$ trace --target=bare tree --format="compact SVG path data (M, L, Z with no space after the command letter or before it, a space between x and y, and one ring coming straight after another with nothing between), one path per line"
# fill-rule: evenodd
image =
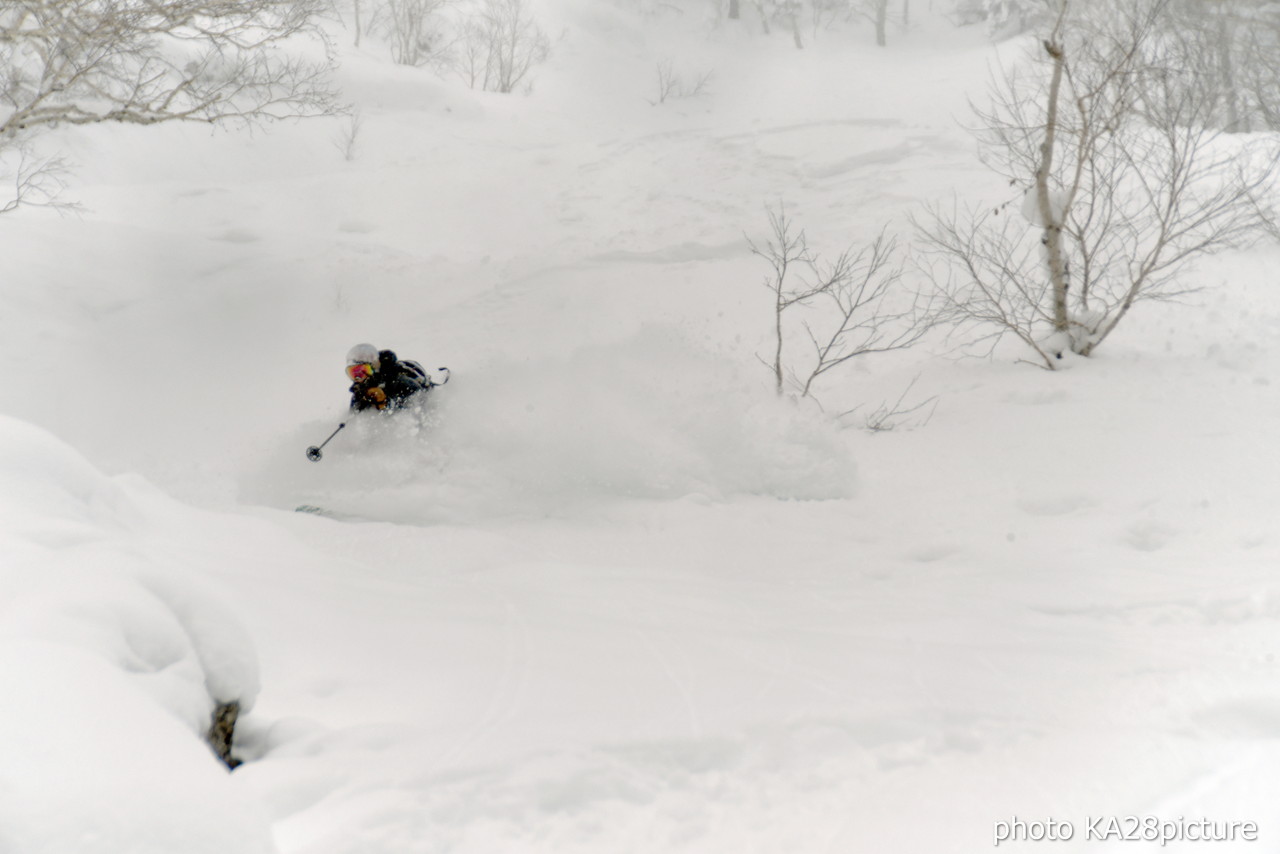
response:
M860 16L872 22L875 30L876 44L882 47L887 46L887 35L889 12L889 0L857 0L853 6L853 11Z
M0 197L0 214L22 206L75 207L61 198L67 164L59 157L32 155L29 140L41 131L61 124L80 125L108 122L148 125L174 121L249 122L340 113L327 81L331 62L306 60L285 53L284 44L310 36L328 48L312 21L321 0L96 0L6 0L0 4L0 173L14 188Z
M7 0L0 8L0 135L11 136L52 124L85 124L110 121L139 124L181 121L257 120L327 114L334 109L333 95L326 83L329 62L311 62L285 55L279 48L284 41L306 34L318 35L310 21L319 8L315 0L165 0Z
M1185 76L1188 86L1201 89L1211 106L1214 124L1229 132L1246 132L1262 129L1280 129L1280 66L1274 59L1280 48L1280 5L1262 0L1175 0L1162 24L1161 35Z
M839 19L848 17L850 13L849 0L809 0L809 6L811 22L811 28L815 41L819 36L819 34L831 28Z
M673 62L669 59L660 61L657 65L657 98L648 100L650 104L656 106L664 103L668 100L696 97L705 95L715 72L706 71L690 79L676 72Z
M803 10L803 0L751 0L758 14L765 34L771 34L772 24L776 23L786 27L791 31L794 43L797 49L803 49L804 45L800 24Z
M812 258L803 232L795 234L784 209L780 206L768 211L772 235L762 247L749 239L750 251L770 264L771 273L763 282L773 296L774 351L770 360L762 360L773 372L777 394L782 395L785 379L783 352L785 338L783 322L787 308L812 298L816 287L821 287L822 283L795 288L788 277L795 267L812 264Z
M901 288L902 270L895 240L882 231L870 244L856 251L850 247L829 264L809 248L804 231L797 231L782 206L768 210L771 235L762 245L749 240L751 252L766 261L771 271L763 283L773 296L774 349L769 359L763 360L773 374L777 393L781 395L788 380L803 398L813 396L815 383L831 371L862 355L905 349L918 342L928 330L928 312L922 311L914 297L906 297ZM787 312L800 306L811 311L799 324L810 344L808 359L794 361L783 353L788 334Z
M1264 231L1264 198L1276 182L1280 152L1273 141L1229 140L1207 122L1209 104L1203 93L1187 86L1185 76L1167 52L1167 42L1152 35L1170 0L1134 0L1091 22L1070 16L1070 2L1059 0L1058 15L1028 74L1015 69L994 83L994 107L978 114L985 161L1021 193L1023 221L1009 215L1012 203L993 208L932 208L918 224L926 248L947 263L938 281L950 321L981 327L996 335L1012 333L1033 349L1045 367L1054 368L1065 351L1090 356L1139 301L1177 298L1188 291L1181 275L1195 257L1251 242Z
M438 14L447 4L449 0L384 0L376 18L377 25L389 40L393 61L400 65L421 66L435 59L441 48L441 34L434 21Z
M1012 37L1027 31L1044 22L1046 15L1051 19L1051 10L1057 6L1059 0L956 0L951 17L958 25L966 26L985 21L988 32L994 39L1002 39Z
M839 22L848 22L858 19L870 22L874 27L877 46L885 46L887 42L888 25L890 20L890 0L807 0L813 24L813 31L816 39L818 33L831 28ZM904 3L901 22L905 27L910 7Z
M30 154L25 141L40 130L61 124L78 125L113 122L147 125L173 121L248 122L339 113L327 81L330 61L309 61L286 54L283 43L310 35L325 44L311 19L320 9L319 0L22 0L6 0L0 4L0 147L19 162L11 174L15 189L0 206L0 213L22 205L66 206L58 197L64 165L58 157L39 159Z
M802 0L774 0L777 7L776 15L779 20L785 22L791 30L794 44L797 49L804 49L804 44L800 24L801 18Z
M466 11L461 29L459 69L462 76L472 88L509 94L522 86L529 86L532 69L549 58L551 47L550 38L532 15L527 0L480 0L478 5Z

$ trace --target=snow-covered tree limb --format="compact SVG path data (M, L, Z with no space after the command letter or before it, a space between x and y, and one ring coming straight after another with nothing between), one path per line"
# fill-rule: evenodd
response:
M172 121L262 120L330 114L336 110L334 96L326 81L330 62L306 60L285 52L286 42L320 35L310 24L319 0L11 0L0 7L0 135L16 136L48 125L120 122L146 125Z

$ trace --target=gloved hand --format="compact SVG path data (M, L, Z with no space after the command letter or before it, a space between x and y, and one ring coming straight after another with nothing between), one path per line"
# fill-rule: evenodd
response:
M387 405L387 395L383 389L375 386L366 390L363 395L374 404L379 409L385 409Z

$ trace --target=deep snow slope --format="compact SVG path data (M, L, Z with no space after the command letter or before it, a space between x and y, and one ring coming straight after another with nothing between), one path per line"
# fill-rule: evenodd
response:
M997 821L1072 821L1073 841L1000 847L1106 850L1085 838L1088 818L1129 815L1259 823L1260 843L1168 844L1166 850L1262 850L1280 835L1277 540L1280 301L1270 286L1280 251L1267 246L1201 264L1191 306L1143 306L1097 357L1048 374L1003 351L991 360L958 359L949 341L855 365L821 390L829 409L931 401L894 432L841 429L815 405L774 398L757 355L767 351L771 305L747 241L766 237L766 206L783 203L819 250L833 254L938 197L1002 198L957 124L993 53L977 35L932 19L881 52L860 33L823 36L803 52L742 27L631 13L617 3L564 0L543 9L558 45L530 97L487 96L387 62L375 42L346 53L341 83L361 115L353 159L344 158L342 120L281 126L248 136L185 128L65 130L87 211L70 220L27 210L0 223L9 270L0 286L0 356L8 366L51 365L0 402L0 571L5 583L0 679L23 688L0 703L26 737L0 777L0 851L509 852L969 852L991 847ZM364 339L455 373L419 422L355 419L313 465L302 454L345 419L344 351ZM196 738L213 700L253 699L238 741L246 764L227 776ZM708 95L653 105L657 63L690 75L715 70ZM99 735L98 703L120 709L127 750ZM318 503L344 521L291 512Z
M137 478L109 479L49 434L8 417L0 417L0 584L0 671L5 685L0 710L9 738L0 778L0 850L7 852L235 851L266 852L274 849L267 811L226 773L201 741L215 703L238 700L250 711L259 689L258 656L233 603L208 580L206 563L219 568L226 556L223 542L240 520L209 526L207 516L177 504Z

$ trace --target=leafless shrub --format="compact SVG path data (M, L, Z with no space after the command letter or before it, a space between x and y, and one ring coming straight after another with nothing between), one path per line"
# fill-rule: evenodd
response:
M359 135L363 125L363 118L358 110L354 110L342 119L338 132L334 134L332 140L334 145L348 162L355 160Z
M65 211L75 209L79 205L62 200L68 166L62 157L41 157L33 153L26 143L19 142L6 145L0 140L0 178L6 181L8 189L0 193L0 214L12 212L21 206L44 207Z
M986 163L1006 178L1022 199L1023 221L1009 215L1012 203L992 208L932 206L917 225L926 250L944 263L941 274L934 270L945 318L982 336L1015 335L1033 350L1044 367L1053 369L1066 351L1090 356L1138 302L1179 297L1187 292L1182 273L1196 256L1250 243L1266 226L1259 213L1277 180L1280 151L1273 140L1228 140L1206 121L1206 98L1180 81L1180 72L1152 33L1169 0L1136 0L1103 19L1089 22L1068 16L1070 3L1059 1L1057 22L1038 50L1032 72L1010 71L993 83L994 106L978 116Z
M862 415L862 427L871 432L889 432L902 429L913 429L926 426L930 422L937 407L940 397L935 395L915 403L908 403L907 399L919 378L917 375L894 401L884 401ZM863 412L863 406L840 414L840 419L846 420L858 413Z
M662 60L657 65L657 98L648 100L651 105L664 104L667 100L699 97L707 93L714 72L706 71L690 79L676 72L672 60Z
M905 349L918 342L929 329L928 315L915 298L905 294L901 286L902 272L895 239L883 232L861 249L848 248L830 263L809 248L804 231L796 230L782 206L768 210L771 235L762 245L749 240L751 251L766 262L771 270L763 283L773 296L774 351L764 362L773 374L778 395L789 381L802 397L812 396L817 381L835 369L862 355ZM796 360L783 352L789 333L788 312L799 307L809 311L798 324L809 344L808 357Z

